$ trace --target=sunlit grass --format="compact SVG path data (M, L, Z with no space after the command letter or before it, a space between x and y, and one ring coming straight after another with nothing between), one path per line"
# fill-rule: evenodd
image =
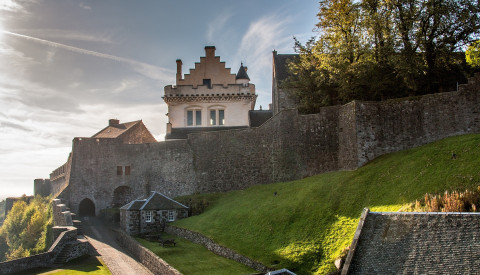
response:
M344 254L352 239L362 210L367 207L374 211L396 211L409 208L416 199L421 199L425 193L441 193L447 190L462 190L480 185L480 134L448 138L425 146L383 156L354 171L344 171L327 173L292 182L253 186L246 190L230 192L212 196L210 206L203 214L175 222L175 225L197 231L234 250L274 268L288 268L298 274L325 274L335 270L334 260ZM188 197L195 203L196 196ZM458 156L452 160L452 151ZM209 197L202 194L202 201Z

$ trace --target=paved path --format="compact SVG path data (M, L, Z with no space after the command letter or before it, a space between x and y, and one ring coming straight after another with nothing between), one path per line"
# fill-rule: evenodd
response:
M117 244L115 240L115 235L112 230L98 219L93 217L87 217L82 220L83 229L85 236L100 255L112 274L115 275L149 275L154 274L126 253L126 251Z

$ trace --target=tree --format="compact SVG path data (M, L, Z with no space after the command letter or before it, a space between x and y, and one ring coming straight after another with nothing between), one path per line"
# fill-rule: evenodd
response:
M466 52L466 62L471 66L475 68L480 68L480 40L476 40L478 41L473 42L468 48Z
M52 220L51 207L47 199L37 196L27 205L25 201L21 200L15 202L11 210L8 214L0 231L1 236L0 241L0 246L3 238L8 246L8 250L5 257L10 260L17 258L39 253L46 250L52 241L51 232Z
M479 36L480 24L480 6L477 0L328 0L321 0L319 9L317 29L318 37L313 38L303 46L295 39L295 49L300 55L297 61L289 65L292 75L282 84L289 89L300 104L302 110L309 112L318 110L319 106L345 103L352 100L377 100L442 91L442 88L449 89L449 85L458 81L451 77L466 79L458 51Z

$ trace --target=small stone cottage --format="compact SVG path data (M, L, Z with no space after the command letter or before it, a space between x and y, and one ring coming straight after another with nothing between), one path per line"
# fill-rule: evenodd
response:
M165 223L188 217L188 207L156 191L152 191L151 195L145 199L137 199L127 204L120 208L120 226L125 232L131 235L148 233L153 232L159 232L162 230Z

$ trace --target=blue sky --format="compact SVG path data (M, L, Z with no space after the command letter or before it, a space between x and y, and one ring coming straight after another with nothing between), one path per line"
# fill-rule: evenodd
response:
M165 136L166 106L162 99L163 87L174 83L177 59L182 59L184 73L204 54L204 46L216 45L216 54L236 73L242 61L249 68L248 73L257 90L257 110L261 104L265 109L271 101L271 56L274 49L281 53L293 53L293 36L305 41L314 34L312 30L317 20L318 2L309 0L282 0L278 1L256 0L230 1L223 0L193 1L170 0L134 1L107 0L103 1L43 0L0 0L0 197L33 194L33 179L48 178L51 171L66 162L73 137L89 137L107 125L109 118L118 118L122 122L141 119L159 141Z

